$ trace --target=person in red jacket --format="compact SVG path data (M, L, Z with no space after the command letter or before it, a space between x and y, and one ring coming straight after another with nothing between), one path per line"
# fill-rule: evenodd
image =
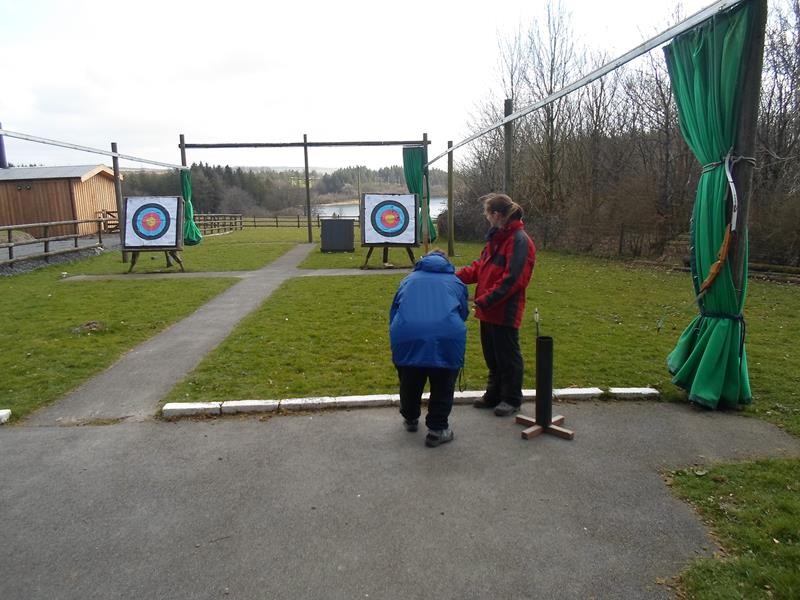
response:
M488 370L487 385L483 397L472 404L478 408L493 409L496 416L509 416L519 411L521 405L524 364L519 342L519 330L524 312L527 287L533 272L536 250L533 241L524 230L523 209L506 194L492 193L482 197L485 215L490 225L486 238L487 242L477 261L456 271L456 276L466 284L477 283L474 298L475 316L480 322L481 345Z

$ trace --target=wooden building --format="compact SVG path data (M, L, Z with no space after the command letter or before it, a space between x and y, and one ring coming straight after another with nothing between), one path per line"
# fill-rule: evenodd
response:
M10 225L94 219L101 217L104 211L117 211L113 170L103 165L84 165L80 166L46 167L16 167L0 169L0 225ZM89 222L76 225L66 225L49 228L48 235L65 235L70 234L89 235L97 233L97 223ZM27 233L35 237L42 237L43 228L26 229Z

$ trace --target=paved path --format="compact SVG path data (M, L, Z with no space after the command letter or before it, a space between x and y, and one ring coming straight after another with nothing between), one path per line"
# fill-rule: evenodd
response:
M129 423L100 427L0 427L0 598L7 600L84 600L88 598L381 600L664 599L674 597L669 587L657 583L675 576L696 557L711 556L716 547L689 506L673 498L658 469L759 456L800 456L800 441L759 420L731 414L699 412L685 405L650 402L584 402L557 406L577 435L572 442L545 435L526 442L519 437L521 426L467 406L456 406L451 420L457 439L434 450L423 446L424 432L405 433L395 408L336 411L259 419L255 417L191 421Z

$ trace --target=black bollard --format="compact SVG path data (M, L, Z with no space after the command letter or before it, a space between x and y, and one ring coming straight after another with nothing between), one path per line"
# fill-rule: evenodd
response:
M553 338L548 336L536 337L536 384L535 417L536 424L546 428L550 426L552 422L553 369Z

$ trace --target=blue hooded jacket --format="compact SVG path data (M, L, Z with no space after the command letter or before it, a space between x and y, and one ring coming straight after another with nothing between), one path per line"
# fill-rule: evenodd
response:
M398 366L411 367L429 367L456 370L463 367L466 344L466 326L464 322L469 314L466 286L454 275L456 269L442 254L430 253L421 258L416 264L412 273L403 279L396 293L390 310L389 329L393 363Z

